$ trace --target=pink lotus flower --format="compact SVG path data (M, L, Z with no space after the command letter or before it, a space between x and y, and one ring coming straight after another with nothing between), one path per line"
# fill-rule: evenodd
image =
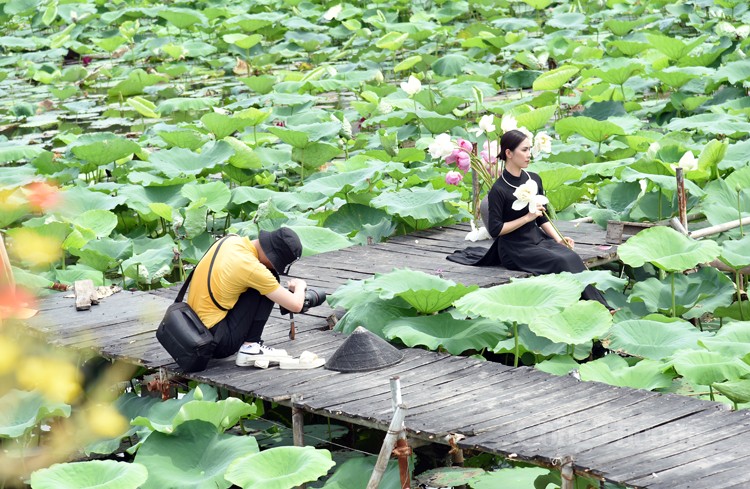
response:
M464 139L460 138L457 140L457 144L460 149L468 153L470 153L473 151L473 147L472 143Z
M471 162L469 153L464 152L460 152L457 158L457 166L460 170L464 172L468 172L471 167Z
M483 145L483 151L480 152L480 156L483 162L487 163L496 164L498 157L498 144L496 140L492 140L489 144L486 140Z
M459 172L455 171L451 171L446 174L445 178L446 184L451 185L456 185L463 180L463 176L464 175Z

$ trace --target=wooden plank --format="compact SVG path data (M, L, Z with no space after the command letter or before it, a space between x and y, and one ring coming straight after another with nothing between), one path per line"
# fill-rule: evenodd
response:
M93 304L98 304L98 295L94 287L92 279L86 279L84 280L78 280L74 282L75 308L79 311L89 310Z
M750 455L747 451L749 437L739 442L744 442L744 446L733 445L730 451L727 446L718 447L703 458L694 461L689 465L677 465L666 470L655 472L644 477L625 480L628 484L644 486L655 489L664 488L662 489L681 487L705 487L714 488L713 479L715 475L724 473L723 480L729 475L733 482L737 482L738 478L747 476L747 468ZM705 482L698 484L694 482L702 478ZM738 456L738 448L742 451L742 455ZM731 474L727 474L729 470Z

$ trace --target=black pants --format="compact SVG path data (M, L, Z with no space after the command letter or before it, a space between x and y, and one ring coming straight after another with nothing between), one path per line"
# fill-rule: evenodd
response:
M224 358L236 353L244 342L259 342L266 323L270 315L274 302L262 295L255 289L251 288L241 294L235 305L222 320L210 329L214 336L214 340L217 345L214 351L213 358Z

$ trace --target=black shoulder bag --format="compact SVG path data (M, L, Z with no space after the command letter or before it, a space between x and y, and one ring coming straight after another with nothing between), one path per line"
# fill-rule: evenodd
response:
M197 314L183 299L195 271L193 268L179 291L174 303L169 306L156 331L156 338L185 372L195 372L204 370L212 356L216 345L211 332L202 322ZM223 311L228 310L217 303L212 293L210 281L213 265L220 248L228 236L219 241L209 267L208 276L208 289L210 297L216 306Z

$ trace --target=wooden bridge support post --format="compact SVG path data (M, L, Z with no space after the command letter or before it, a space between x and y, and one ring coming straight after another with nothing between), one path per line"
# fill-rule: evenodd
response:
M686 193L685 189L684 174L683 168L679 166L675 168L677 188L677 195L679 218L680 223L685 230L688 231L687 208Z
M570 456L565 456L561 461L561 489L575 489L575 476L573 468L573 458Z
M403 423L406 413L406 407L402 403L396 409L385 438L377 459L376 464L366 489L377 489L386 469L391 453L393 450L399 433L402 429Z
M298 394L291 395L292 413L293 445L299 447L304 447L304 422L303 417L304 411L297 406L303 399L302 395ZM297 487L297 489L305 489L307 484L303 484Z
M401 485L401 489L409 489L411 482L411 475L409 471L409 457L413 454L406 438L406 433L402 423L398 436L397 445L392 454L397 457L398 461ZM394 413L399 405L402 404L402 399L400 381L400 376L395 376L390 379L390 384L392 399L392 406Z

